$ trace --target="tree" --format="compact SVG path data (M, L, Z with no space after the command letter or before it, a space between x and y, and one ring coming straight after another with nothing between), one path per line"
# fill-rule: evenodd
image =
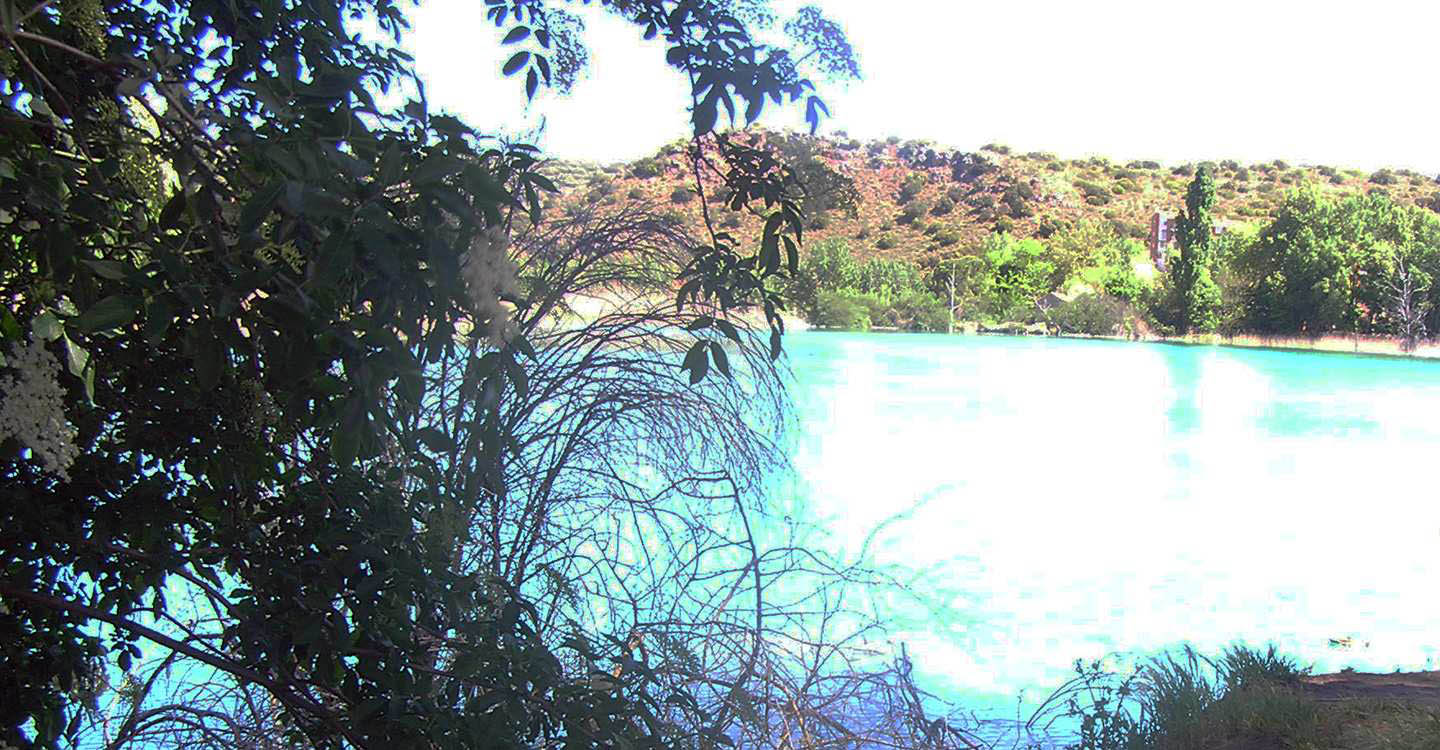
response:
M512 242L541 221L540 194L551 189L532 147L503 143L413 100L394 110L377 105L377 92L422 90L397 42L406 20L395 1L293 3L266 12L217 0L131 3L70 2L0 3L0 84L6 95L0 149L0 325L7 373L0 444L0 742L54 748L80 730L87 697L142 662L144 642L264 699L264 721L288 743L322 747L458 747L475 741L651 747L721 743L737 695L702 722L693 705L661 706L635 670L610 673L619 690L574 680L575 669L632 658L625 645L558 644L528 590L456 556L454 542L513 488L508 457L526 450L507 406L523 400L544 357L524 330L538 287L516 258L544 256ZM723 321L733 310L758 306L770 322L769 356L780 351L779 299L768 280L796 266L802 218L793 178L771 155L714 131L721 109L738 122L754 121L768 100L803 107L813 127L826 112L796 56L761 41L742 17L753 1L600 0L599 5L667 44L667 60L694 80L692 162L709 230L678 269L680 306L692 320L682 362L692 386L728 369ZM503 66L532 96L575 61L555 2L490 2L490 16L514 53ZM729 209L760 213L764 228L754 255L710 227L703 172L724 184ZM464 403L443 425L427 422L437 403ZM456 465L473 469L460 485L438 481ZM806 34L835 32L807 22Z
M1037 239L1017 239L1006 233L995 233L986 238L980 247L980 255L985 261L985 273L981 279L990 314L1003 318L1010 318L1029 315L1040 297L1054 289L1055 265L1048 257L1045 246Z
M1420 339L1424 338L1427 332L1425 320L1431 309L1431 304L1426 295L1433 281L1429 276L1415 267L1415 262L1402 251L1394 253L1392 269L1384 281L1388 305L1387 311L1394 321L1394 333L1400 337L1402 350L1408 352L1415 349Z
M979 257L972 255L960 255L940 260L935 266L929 275L931 289L937 289L946 298L947 320L947 333L953 334L957 310L962 309L976 292L977 271L984 261Z
M790 303L808 317L813 317L820 293L824 291L858 290L860 283L860 266L854 258L846 241L840 238L829 238L812 244L807 248L798 270L790 279L787 290Z
M1180 332L1208 333L1217 329L1219 321L1220 291L1211 276L1213 257L1211 248L1214 231L1212 212L1215 201L1215 184L1209 165L1201 165L1187 189L1186 208L1176 218L1176 236L1180 249L1179 258L1174 268L1175 286L1180 299Z

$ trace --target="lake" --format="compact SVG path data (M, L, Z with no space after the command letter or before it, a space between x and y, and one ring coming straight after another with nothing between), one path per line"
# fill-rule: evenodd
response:
M793 490L817 515L831 545L855 553L871 534L874 560L914 576L915 599L892 602L892 637L907 644L923 685L985 713L1015 716L1017 696L1032 705L1071 675L1075 659L1149 653L1184 642L1212 652L1231 642L1274 643L1317 671L1440 668L1440 494L1433 489L1440 458L1440 363L1327 354L1044 338L804 332L785 337L800 428L789 440L797 475ZM1330 642L1354 638L1348 649Z

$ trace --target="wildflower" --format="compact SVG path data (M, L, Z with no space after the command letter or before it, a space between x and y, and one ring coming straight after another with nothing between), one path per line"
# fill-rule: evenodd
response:
M26 346L14 345L7 354L6 364L10 372L0 376L0 440L10 436L28 447L49 473L69 482L68 470L80 452L74 442L77 432L67 421L64 412L64 391L59 383L60 361L46 349L42 340L34 338Z
M477 329L482 327L495 346L502 346L509 335L508 308L501 302L504 296L515 296L518 292L517 270L509 255L509 235L499 227L491 227L476 238L461 263L461 273L476 319Z

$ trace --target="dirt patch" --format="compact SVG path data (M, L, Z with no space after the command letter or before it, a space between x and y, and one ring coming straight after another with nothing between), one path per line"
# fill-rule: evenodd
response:
M1302 688L1305 694L1315 700L1323 702L1336 702L1368 700L1405 703L1440 709L1440 670L1426 672L1388 673L1343 672L1308 676L1302 679Z

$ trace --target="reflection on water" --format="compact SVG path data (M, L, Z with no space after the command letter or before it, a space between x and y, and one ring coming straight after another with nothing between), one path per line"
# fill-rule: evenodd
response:
M877 561L914 571L920 601L894 602L895 627L930 686L1013 716L1017 693L1036 701L1069 675L1074 660L1118 652L1144 653L1185 641L1210 651L1235 640L1275 644L1319 670L1440 668L1440 507L1432 468L1440 457L1440 364L1319 354L1069 340L911 335L807 333L787 337L800 429L792 440L798 487L840 547L856 550L870 534ZM1338 651L1328 641L1344 635L1370 646Z

